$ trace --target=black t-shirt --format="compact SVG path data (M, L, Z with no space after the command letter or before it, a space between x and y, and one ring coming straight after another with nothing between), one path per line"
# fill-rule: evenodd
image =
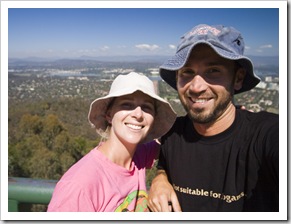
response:
M263 212L279 211L279 116L268 112L253 113L243 110L237 110L235 122L224 132L214 136L206 137L199 135L194 128L191 120L187 116L178 118L172 128L162 139L161 151L158 165L158 169L164 169L167 173L169 180L173 186L177 194L182 210L186 212L235 212L244 211Z

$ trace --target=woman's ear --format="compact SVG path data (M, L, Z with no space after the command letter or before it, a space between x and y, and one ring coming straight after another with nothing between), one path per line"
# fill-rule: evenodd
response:
M105 116L105 118L107 122L107 123L111 125L112 121L112 117L113 117L111 112L111 108L107 109Z
M243 84L244 79L246 74L246 70L243 68L238 68L236 72L236 74L234 82L234 89L237 91L241 89Z
M112 117L110 113L110 110L108 110L105 116L107 123L110 124L112 123Z

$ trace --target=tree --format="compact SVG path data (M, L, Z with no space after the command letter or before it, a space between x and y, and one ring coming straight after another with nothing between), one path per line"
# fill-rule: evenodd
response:
M43 129L41 133L41 136L46 146L49 150L52 150L53 148L54 139L61 133L64 129L63 125L60 123L57 116L52 114L49 114L49 115L43 118Z

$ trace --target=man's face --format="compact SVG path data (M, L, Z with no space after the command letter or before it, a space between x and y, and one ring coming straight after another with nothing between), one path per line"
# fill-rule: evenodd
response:
M221 57L212 50L208 45L200 44L193 49L188 61L184 67L177 71L177 89L181 102L188 114L194 122L204 124L213 122L221 117L225 111L232 103L232 99L234 91L234 86L236 70L236 65L234 61L228 60Z

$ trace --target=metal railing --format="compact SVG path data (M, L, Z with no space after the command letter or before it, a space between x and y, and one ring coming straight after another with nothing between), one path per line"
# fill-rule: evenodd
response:
M8 177L8 212L19 212L19 204L23 203L38 204L49 204L53 191L57 182L56 180L34 179L30 178Z

